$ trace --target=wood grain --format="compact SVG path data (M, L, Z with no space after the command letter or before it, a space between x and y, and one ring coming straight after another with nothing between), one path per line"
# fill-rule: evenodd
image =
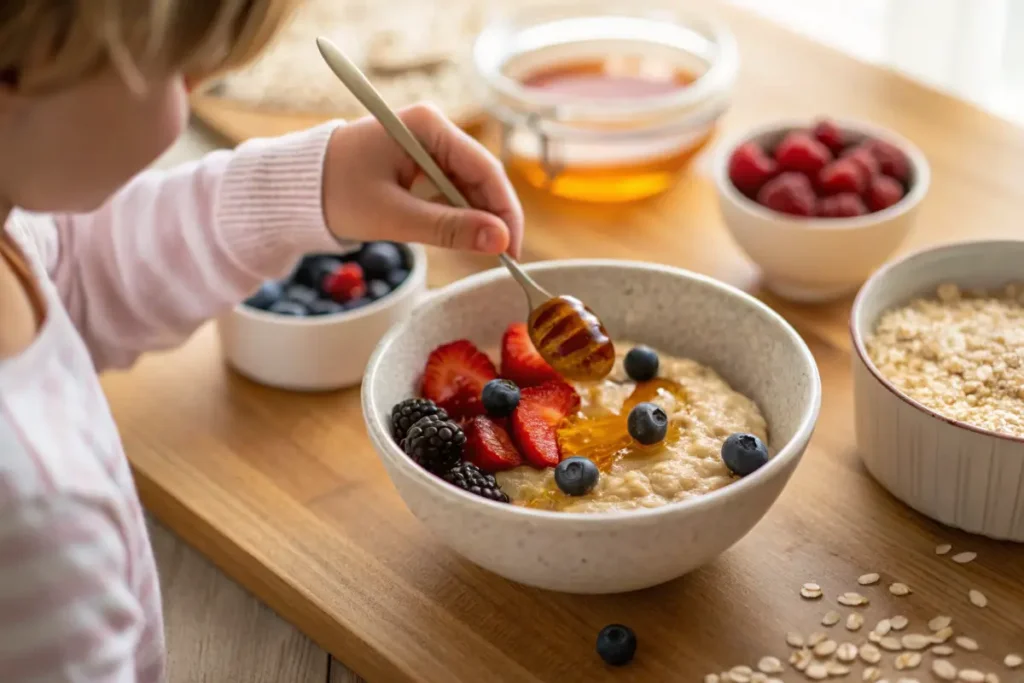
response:
M627 207L588 208L557 202L521 187L529 222L524 261L572 256L641 259L694 269L761 295L797 327L814 352L825 385L821 418L807 455L779 502L753 532L716 562L668 585L630 595L583 598L541 592L501 580L456 557L428 535L401 503L365 438L357 391L313 396L288 394L254 385L225 369L209 326L179 351L148 358L130 373L104 378L146 506L180 535L368 681L476 681L537 682L689 680L770 654L784 658L786 630L814 631L839 592L858 589L855 578L864 572L881 572L884 585L859 590L871 596L867 622L900 612L922 624L939 613L952 615L958 630L982 642L982 652L957 655L954 662L1001 671L1003 680L1013 680L998 663L1009 651L1024 649L1024 547L965 536L928 521L890 498L869 478L855 454L846 301L815 308L788 304L761 293L757 275L721 227L712 183L699 167L668 195ZM860 63L737 11L724 10L740 40L744 63L735 106L724 125L726 133L768 118L827 114L866 118L904 132L924 150L933 164L933 187L905 249L968 237L1022 236L1019 217L1024 197L1024 131L893 73ZM611 671L592 654L597 629L611 621L635 626L642 645L630 667ZM431 250L430 283L440 285L494 264L492 259ZM946 541L980 553L976 562L962 567L933 554L935 544ZM825 600L810 604L797 596L804 581L817 581L825 590ZM986 592L990 607L978 610L966 601L971 586ZM883 586L901 580L915 591L905 598L892 597Z

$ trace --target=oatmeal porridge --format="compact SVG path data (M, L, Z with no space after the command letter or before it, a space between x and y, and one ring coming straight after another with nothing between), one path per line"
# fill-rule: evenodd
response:
M585 456L597 464L602 473L596 486L583 496L569 496L558 490L553 468L537 469L525 465L494 475L513 503L533 508L576 512L596 512L659 507L719 489L738 479L722 460L722 444L729 435L739 433L752 434L767 443L767 424L755 402L732 389L715 371L692 360L661 354L658 378L640 383L629 380L623 365L624 350L632 348L631 342L616 342L618 356L612 373L602 382L574 384L580 396L580 412L558 431L562 457ZM653 402L663 409L670 421L665 439L651 446L639 446L627 433L625 423L631 408L641 402Z
M881 318L872 336L866 340L868 356L884 377L906 395L942 415L983 429L1024 438L1024 284L1011 284L997 291L986 292L964 291L952 283L938 287L935 297L916 299L904 307L887 312Z

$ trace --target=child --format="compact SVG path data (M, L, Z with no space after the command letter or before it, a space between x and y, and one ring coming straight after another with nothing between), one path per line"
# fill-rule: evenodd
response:
M480 210L459 210L414 198L407 190L417 171L373 119L323 126L281 138L253 141L170 172L146 172L120 187L163 152L181 132L187 118L186 81L247 63L270 39L292 10L293 0L4 0L0 15L0 323L0 681L161 681L166 673L158 578L135 487L95 372L129 366L141 352L177 345L205 320L245 298L262 280L284 275L302 254L371 239L419 242L491 253L519 251L522 212L498 161L431 108L414 107L402 117Z

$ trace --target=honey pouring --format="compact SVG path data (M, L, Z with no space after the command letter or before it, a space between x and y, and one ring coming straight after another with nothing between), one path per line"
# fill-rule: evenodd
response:
M597 381L610 374L615 358L614 346L606 330L595 314L577 298L565 295L554 296L539 285L508 254L500 254L499 259L526 294L530 311L528 322L530 338L543 358L564 377L578 381ZM392 138L404 149L451 204L458 207L471 208L468 202L415 137L391 109L358 68L328 39L320 36L317 40L318 48L326 63L350 91L382 125Z

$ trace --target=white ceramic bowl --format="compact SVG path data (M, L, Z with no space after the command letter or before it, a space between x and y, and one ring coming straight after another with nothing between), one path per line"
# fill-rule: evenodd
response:
M718 370L735 388L756 400L767 418L772 459L753 475L699 498L655 509L594 514L542 511L488 501L455 488L416 465L397 447L390 434L389 419L392 406L414 394L429 352L442 343L466 337L484 349L496 346L509 323L526 319L525 296L504 270L493 270L467 278L438 291L416 315L394 327L381 342L368 365L362 391L363 410L370 437L394 485L413 514L444 543L473 562L511 580L556 591L580 593L612 593L644 588L674 579L712 560L748 533L776 500L801 458L814 427L820 406L820 382L815 361L801 338L781 317L752 297L720 282L683 270L647 263L598 260L567 260L532 265L527 269L550 291L576 295L593 307L614 338L644 342L668 353L692 357Z
M913 143L892 131L859 121L839 120L838 124L849 136L852 142L858 142L866 136L891 143L907 155L911 168L910 189L900 202L879 212L851 218L805 218L788 216L763 207L737 190L728 177L729 159L736 148L749 141L757 141L767 148L773 147L791 130L808 128L808 121L774 122L747 132L720 147L713 161L713 174L724 222L739 246L762 271L766 287L781 297L802 302L822 302L842 297L855 291L875 269L884 263L903 241L912 228L920 204L930 187L930 167L924 155Z
M918 252L884 267L874 274L857 295L851 314L857 448L869 472L896 497L923 514L943 524L998 539L1024 542L1024 439L994 433L942 416L903 394L883 377L867 356L865 341L885 311L904 304L919 295L933 296L938 285L951 282L965 288L990 288L1024 280L1024 241L980 241L947 245Z
M278 315L240 304L217 320L223 355L229 364L243 375L261 384L292 391L329 391L360 384L367 363L377 343L389 328L412 313L426 291L426 252L421 246L403 246L412 263L407 280L388 295L362 308L333 315L302 318Z

